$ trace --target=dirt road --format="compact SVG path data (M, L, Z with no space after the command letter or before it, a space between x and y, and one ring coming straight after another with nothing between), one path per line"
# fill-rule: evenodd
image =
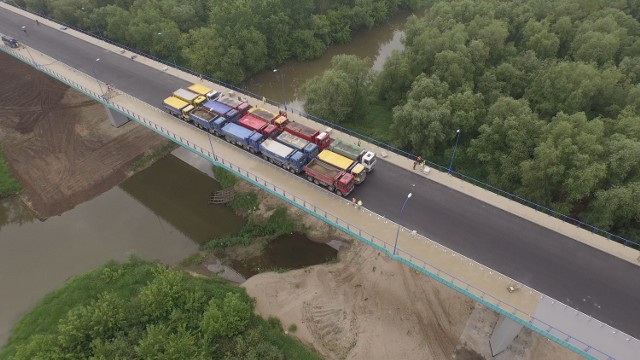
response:
M160 136L132 121L117 129L109 123L104 106L44 74L5 54L0 52L0 141L7 162L12 173L24 187L23 199L43 218L61 214L77 205L102 193L125 179L131 163L148 151L161 145L165 140Z

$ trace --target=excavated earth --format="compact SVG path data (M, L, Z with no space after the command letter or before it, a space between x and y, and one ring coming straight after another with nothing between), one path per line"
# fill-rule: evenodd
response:
M132 121L119 128L113 127L108 119L105 107L97 102L4 53L0 52L0 129L0 144L11 172L24 188L22 199L42 218L58 215L106 191L126 178L132 162L141 157L148 151L161 145L165 140L160 136Z

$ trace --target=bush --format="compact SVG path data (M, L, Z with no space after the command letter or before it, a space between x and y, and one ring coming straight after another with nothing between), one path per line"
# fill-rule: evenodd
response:
M258 209L258 198L256 192L249 192L247 193L242 193L236 194L233 200L229 204L230 207L237 212L242 213L247 213L254 210Z

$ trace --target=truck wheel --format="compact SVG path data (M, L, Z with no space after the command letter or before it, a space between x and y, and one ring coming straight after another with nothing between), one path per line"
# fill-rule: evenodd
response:
M336 193L338 195L342 197L344 196L344 195L341 190L337 190Z
M311 182L313 182L313 180L314 180L312 176L307 176L307 180Z
M292 167L288 167L290 168L288 169L291 173L295 173L295 168Z
M269 161L269 158L265 155L263 153L262 157L265 161Z
M329 191L334 192L335 188L334 186L329 186L328 189Z
M313 180L314 184L319 185L320 185L319 181L316 179Z

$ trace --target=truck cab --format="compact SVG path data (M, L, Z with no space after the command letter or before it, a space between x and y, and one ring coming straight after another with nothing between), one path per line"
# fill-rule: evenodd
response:
M339 190L342 195L342 196L346 196L351 193L355 186L354 183L354 178L351 174L347 173L346 173L338 180L337 185L337 190Z
M375 153L371 152L372 151L368 151L362 156L361 161L362 165L366 168L367 172L368 172L372 171L377 161L377 157L376 157Z
M173 96L174 96L192 105L197 106L201 104L207 100L205 96L200 95L184 89L177 89L179 90L174 91Z

